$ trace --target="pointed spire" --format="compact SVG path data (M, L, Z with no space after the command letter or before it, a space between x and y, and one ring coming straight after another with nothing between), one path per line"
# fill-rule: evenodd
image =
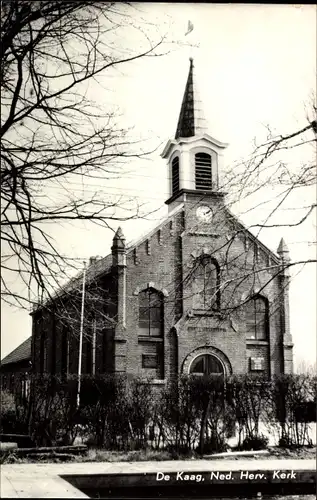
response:
M287 246L283 237L281 239L278 247L277 252L281 258L285 259L289 259L289 250Z
M116 233L115 234L114 238L119 239L124 239L125 241L125 238L121 227L119 226Z
M118 227L113 239L113 248L117 248L116 249L120 248L124 249L125 247L125 241L126 241L122 230L121 227Z
M196 135L201 135L207 132L206 120L204 119L203 107L196 84L193 59L190 57L190 65L189 72L184 94L181 108L176 132L175 139L182 137L192 137Z

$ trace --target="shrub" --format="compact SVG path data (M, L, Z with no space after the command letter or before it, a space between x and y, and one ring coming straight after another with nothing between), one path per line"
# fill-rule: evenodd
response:
M266 411L272 390L271 383L264 377L247 374L246 375L236 376L232 377L230 392L229 403L233 410L239 429L239 439L238 448L242 448L242 442L259 439L259 427L261 419L266 419Z
M128 436L131 436L129 421L127 382L125 376L104 374L92 377L90 376L83 377L81 396L81 404L79 418L80 423L85 426L90 437L90 442L95 443L99 447L105 447L108 449L127 449L129 442Z
M223 435L216 435L216 434L207 438L203 444L203 445L202 449L201 449L196 450L203 454L214 453L219 453L227 451L229 447Z
M172 448L178 452L183 453L193 449L199 438L200 423L205 396L202 392L198 392L200 388L191 377L185 376L181 376L178 381L174 381L167 386L162 392L160 400L157 409L157 424L162 441L162 445L170 449Z
M6 390L1 390L1 401L0 412L1 416L5 414L9 411L15 411L15 400L13 394Z
M0 428L2 433L7 434L22 434L27 432L27 407L18 404L17 405L13 394L6 390L2 390L0 396L1 405L0 406L0 416L1 414L0 423Z
M292 447L292 443L290 441L287 436L286 436L279 438L278 446L282 448L290 448Z
M266 448L269 440L259 433L260 424L267 417L266 424L274 426L279 430L280 446L296 446L309 445L307 415L303 409L312 407L316 391L316 380L294 375L286 375L269 381L265 378L246 376L233 377L225 382L217 377L181 376L159 390L146 381L121 375L102 374L82 377L80 407L76 406L77 376L70 377L66 380L50 376L34 377L32 388L32 436L37 445L72 444L77 434L90 444L110 450L145 450L149 443L154 450L173 450L173 453L183 455L197 450L201 453L223 452L228 448L227 441L238 423L239 435L239 448L246 450ZM3 391L2 402L2 432L25 433L28 409L17 404L12 395Z
M241 448L243 450L259 450L266 449L268 445L269 440L266 436L262 435L259 435L255 437L246 437L242 443Z
M130 433L133 449L147 448L147 443L149 436L153 437L153 391L151 385L146 381L137 378L128 383L127 399L127 403L126 407Z
M311 440L309 436L309 416L307 410L309 406L313 407L316 393L316 378L309 375L303 375L289 374L287 375L280 375L275 377L272 382L271 399L268 409L270 425L278 432L280 445L284 447L296 447L300 446L311 445Z

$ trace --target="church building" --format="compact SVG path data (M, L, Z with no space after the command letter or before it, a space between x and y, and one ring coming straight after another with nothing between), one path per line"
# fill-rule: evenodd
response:
M91 258L87 270L72 280L54 300L36 309L33 313L32 356L35 373L76 374L81 362L81 373L125 373L146 378L154 384L162 384L180 374L218 374L229 378L231 374L260 373L269 377L276 374L292 372L293 349L289 318L289 251L282 238L276 253L269 249L246 228L226 206L226 194L220 189L219 174L223 169L226 144L211 136L204 119L204 110L197 91L194 64L191 58L188 77L179 116L175 137L169 139L161 155L166 163L166 174L169 184L169 196L166 201L167 215L156 227L131 245L127 244L121 228L116 231L110 254L102 258ZM84 320L82 314L84 304Z

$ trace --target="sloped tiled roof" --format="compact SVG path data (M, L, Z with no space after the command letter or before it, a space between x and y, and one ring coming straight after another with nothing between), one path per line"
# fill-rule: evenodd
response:
M90 283L97 277L109 271L111 267L112 261L112 253L102 258L98 259L93 263L88 266L86 270L86 284ZM76 288L80 289L82 285L83 272L84 271L80 270L77 275L70 280L66 285L62 287L60 293L56 293L55 298L68 293L76 289Z
M6 365L12 363L16 363L25 360L31 359L31 337L30 337L23 342L15 349L10 353L2 360L1 361L1 365Z
M112 264L112 255L111 253L104 257L99 259L98 259L87 267L86 272L86 285L93 282L93 280L106 274L111 270ZM163 217L159 222L155 224L155 227L149 230L143 235L133 242L129 242L126 246L127 253L130 253L135 248L157 231L165 224L169 221L179 212L183 209L184 205L180 204L168 215ZM53 295L52 300L62 297L76 290L80 291L82 286L83 278L83 271L81 270ZM33 313L37 310L41 308L41 306L34 307ZM47 300L46 304L48 304L52 301Z

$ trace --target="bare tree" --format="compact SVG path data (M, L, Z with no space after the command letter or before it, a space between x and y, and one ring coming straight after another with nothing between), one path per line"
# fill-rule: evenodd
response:
M117 125L113 109L103 109L89 97L89 84L96 81L99 76L143 57L159 55L166 38L151 25L151 37L147 26L141 15L138 24L135 14L137 8L131 4L91 1L66 1L54 0L40 1L4 0L1 5L1 176L2 299L6 302L24 307L50 293L51 287L56 288L72 262L59 250L51 230L54 225L78 221L87 221L107 227L114 221L139 217L140 207L117 198L106 198L99 193L86 190L90 179L104 180L118 178L123 160L147 154L137 142L133 143L125 131ZM74 192L70 184L76 180L83 182L82 192ZM137 37L137 43L131 45L129 37Z
M316 152L317 134L316 105L312 103L306 118L307 123L285 133L281 133L271 130L270 126L265 126L267 134L265 141L254 140L254 148L249 157L237 162L226 174L224 181L224 189L230 192L231 198L230 202L233 204L249 197L256 196L255 201L258 202L251 206L251 210L270 204L267 216L263 222L252 225L250 228L260 232L263 228L299 226L308 218L317 206L315 198L308 206L303 206L304 214L297 220L277 222L274 217L280 210L295 191L316 185ZM266 188L275 188L274 199L264 199L259 203L258 199ZM292 159L296 155L296 162Z
M307 123L297 129L284 134L275 134L267 127L267 137L265 141L255 146L250 156L226 172L220 191L228 193L226 202L213 204L213 219L210 228L198 222L186 223L186 233L195 234L212 230L214 237L212 242L203 243L183 263L182 277L176 288L180 290L179 295L196 303L196 309L217 313L213 315L218 323L229 320L239 319L252 298L252 294L246 294L245 289L254 290L260 295L267 290L277 278L280 282L279 293L275 287L269 314L275 316L280 306L284 288L288 286L293 277L307 264L316 264L316 257L285 260L270 251L258 239L265 229L300 227L316 210L316 200L313 196L300 207L302 214L296 219L292 214L292 195L297 192L302 193L316 185L316 151L317 129L315 116L316 108L313 104L311 115L307 117ZM250 198L249 211L256 212L267 204L263 219L257 218L255 224L242 224L237 218L237 204L245 202ZM199 204L209 200L202 195L190 208L194 212ZM292 162L294 151L303 156L300 161ZM174 325L175 308L171 312L170 327ZM208 267L208 257L212 265L213 258L217 263L218 271L214 266ZM283 211L285 205L292 217L286 217ZM168 300L174 303L175 296L170 291ZM175 285L172 281L169 285L171 291ZM196 322L201 321L201 317L196 317ZM240 244L235 244L238 239Z

